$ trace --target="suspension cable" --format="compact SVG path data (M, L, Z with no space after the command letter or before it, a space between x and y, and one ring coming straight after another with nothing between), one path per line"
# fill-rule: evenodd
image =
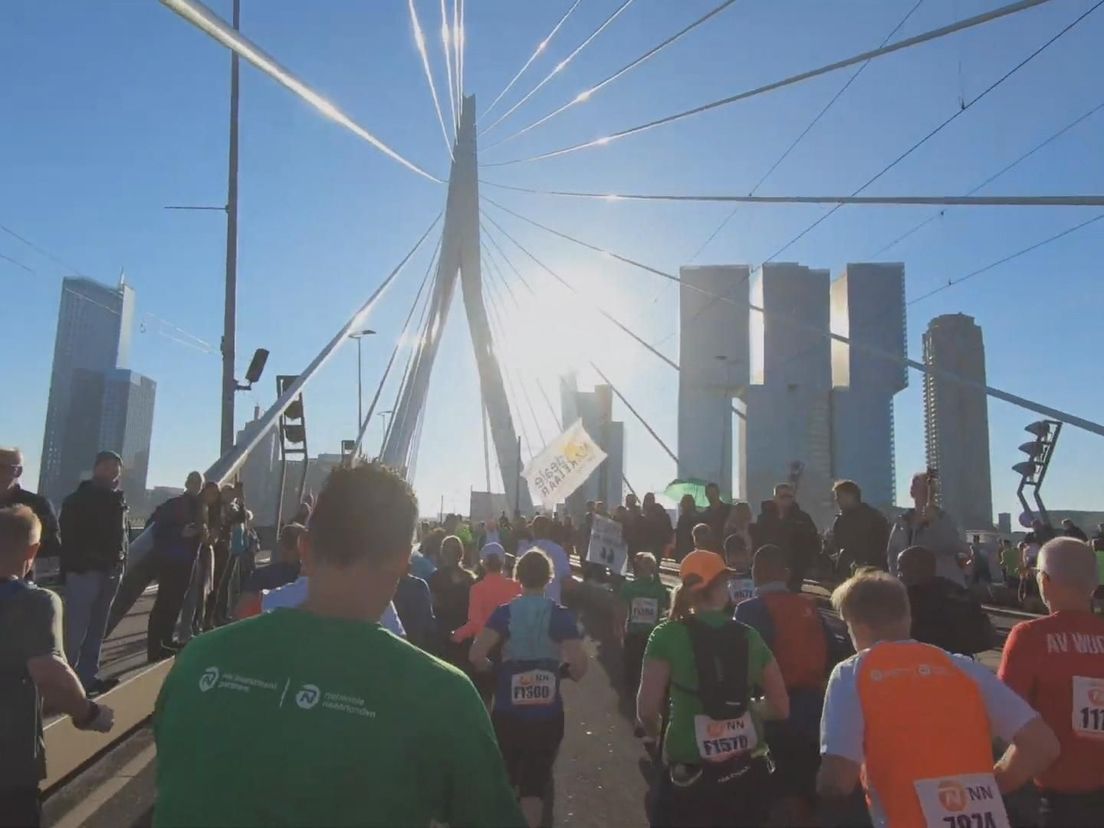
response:
M927 42L1047 3L1053 0L1021 0L1017 2L967 19L871 50L746 91L588 141L520 159L485 164L484 166L503 166L540 160L565 155L589 148L606 145L616 140L672 123L743 100L802 82L837 70Z
M483 115L487 117L494 108L516 83L537 57L544 52L548 45L567 19L578 6L582 0L575 0L572 4L553 27L549 34L544 37L521 68L492 102Z
M432 71L430 66L425 36L416 12L415 0L408 0L408 6L411 22L413 27L416 47L419 53L423 69L430 91L435 111L450 158L453 158L452 141L449 136L445 123Z
M594 361L590 361L590 365L610 388L619 399L637 419L677 466L678 457L659 436L648 422L632 405Z
M160 0L163 4L216 41L244 59L310 104L322 114L351 131L381 152L408 169L429 180L439 184L446 183L407 159L389 146L297 77L254 43L232 27L209 8L197 0Z
M546 123L573 106L589 101L595 94L646 61L696 28L734 4L738 0L726 0L702 16L596 84L582 90L573 98L550 113L485 148L486 151L508 142Z
M510 360L504 360L502 364L502 375L513 401L513 407L516 413L515 417L520 428L530 459L535 456L527 427L522 413L520 397L514 385ZM488 281L485 285L486 305L489 313L488 318L489 327L493 321L495 326L498 330L498 339L503 342L507 341L505 327L498 310L497 303L490 289L491 285Z
M521 106L571 63L573 59L622 14L635 0L623 0L620 6L616 9L578 46L563 60L558 63L549 74L544 77L534 88L480 133L481 136L493 129Z
M451 38L446 5L446 0L440 0L441 30L441 39L445 57L450 107L453 118L454 132L458 131L460 119L459 107L454 89L454 78L450 42Z

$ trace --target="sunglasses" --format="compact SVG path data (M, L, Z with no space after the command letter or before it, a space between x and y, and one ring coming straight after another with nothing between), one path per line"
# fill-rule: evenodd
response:
M6 469L16 476L20 476L23 471L23 465L0 463L0 468Z

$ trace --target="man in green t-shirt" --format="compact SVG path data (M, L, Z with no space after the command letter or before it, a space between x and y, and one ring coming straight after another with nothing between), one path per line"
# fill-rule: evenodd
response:
M391 598L409 555L418 505L406 482L380 465L335 469L319 496L302 549L304 570L309 574L308 598L299 608L280 610L222 628L195 640L180 654L158 700L154 722L158 753L156 826L260 825L392 826L467 825L524 826L524 821L511 791L485 708L470 681L461 672L390 634L376 622Z
M634 697L638 686L645 647L652 630L666 615L669 608L669 591L657 578L657 563L653 554L646 552L636 553L633 559L634 576L620 585L614 616L614 633L621 644L625 686L626 692Z

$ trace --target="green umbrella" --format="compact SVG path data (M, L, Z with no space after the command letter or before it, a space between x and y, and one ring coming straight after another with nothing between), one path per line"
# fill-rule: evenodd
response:
M688 479L676 479L667 486L663 494L677 505L686 494L692 496L698 508L704 509L710 506L705 494L706 487L710 482L703 480L692 478ZM726 502L731 502L731 499L721 498Z

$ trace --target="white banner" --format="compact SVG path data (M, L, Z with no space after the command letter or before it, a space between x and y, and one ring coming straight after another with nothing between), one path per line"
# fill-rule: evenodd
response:
M622 537L622 526L614 520L594 514L587 556L589 562L605 566L614 574L620 575L625 573L628 560L628 547Z
M545 508L551 508L563 501L582 485L607 456L583 428L581 419L577 421L556 438L526 465L523 473L537 499Z

